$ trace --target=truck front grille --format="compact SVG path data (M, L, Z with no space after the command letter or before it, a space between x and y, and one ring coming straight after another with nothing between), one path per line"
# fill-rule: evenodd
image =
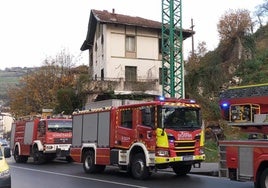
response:
M175 141L174 143L176 154L177 156L181 156L194 155L195 145L195 140L188 140L186 141Z
M57 144L71 144L72 143L72 139L70 138L54 138L54 143Z

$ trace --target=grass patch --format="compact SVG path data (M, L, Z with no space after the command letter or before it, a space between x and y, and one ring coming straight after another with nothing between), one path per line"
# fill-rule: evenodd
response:
M206 158L205 162L217 162L219 161L218 148L217 142L216 142L213 140L206 140L205 145L205 152Z

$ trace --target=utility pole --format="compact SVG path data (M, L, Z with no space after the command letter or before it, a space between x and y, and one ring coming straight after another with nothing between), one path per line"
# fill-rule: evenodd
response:
M182 25L182 7L181 0L162 0L162 90L163 96L169 97L184 98L185 95L184 90L184 74L183 55L182 46L183 42Z
M194 35L192 35L191 39L192 37L192 58L194 55ZM193 24L193 19L191 19L191 27L190 27L193 32L194 25Z

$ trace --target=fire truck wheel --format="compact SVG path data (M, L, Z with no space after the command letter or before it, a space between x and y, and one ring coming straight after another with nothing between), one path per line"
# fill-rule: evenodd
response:
M38 150L37 146L34 146L33 149L33 160L34 164L42 164L46 162L44 161L46 161L43 153L39 151Z
M19 151L17 146L16 145L14 152L14 158L17 164L18 163L26 163L28 159L28 156L23 156L19 155Z
M172 165L172 167L173 171L177 174L175 175L182 176L183 176L187 174L191 171L191 165L181 165L176 163Z
M149 169L150 168L146 167L146 164L144 154L140 153L136 154L133 158L133 162L131 164L131 170L132 176L136 179L141 179L139 180L147 179L150 175Z
M96 165L95 162L95 155L94 151L87 151L84 156L84 160L83 165L84 171L87 173L100 173L104 171L106 166L104 165Z
M268 188L268 168L264 169L262 173L261 172L260 181L260 188Z

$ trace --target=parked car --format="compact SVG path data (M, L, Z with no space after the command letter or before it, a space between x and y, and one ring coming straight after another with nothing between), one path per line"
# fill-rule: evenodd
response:
M11 157L10 148L8 147L2 146L0 143L0 188L11 188L11 176L9 167L7 162L6 159L7 158Z
M4 147L9 147L9 143L6 139L0 138L0 145L2 145Z

